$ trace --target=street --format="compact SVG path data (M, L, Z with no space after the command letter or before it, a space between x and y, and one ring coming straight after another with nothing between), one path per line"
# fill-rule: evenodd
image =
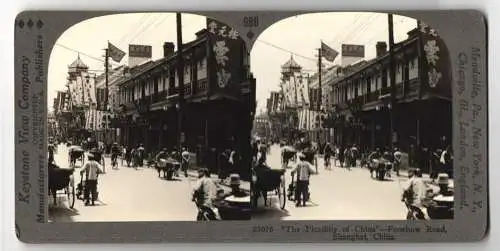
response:
M67 208L65 195L58 195L58 206L49 205L49 220L55 222L74 222L91 221L108 222L113 221L117 222L128 221L192 221L196 219L197 209L191 199L191 193L196 181L195 177L186 178L182 177L177 181L168 181L158 177L156 170L152 168L141 168L137 169L120 166L118 170L111 169L110 158L106 158L106 173L99 176L98 186L99 200L95 206L85 206L82 200L76 200L74 209ZM56 164L63 168L68 168L68 154L66 146L60 144L58 151L54 156ZM79 168L75 172L75 187L80 181ZM121 165L120 157L117 164ZM52 198L47 201L52 204ZM77 165L81 165L81 162L77 161Z
M377 181L371 178L368 169L356 167L350 171L344 168L333 167L331 171L325 170L323 166L323 159L318 158L318 168L319 174L311 176L309 189L311 194L311 200L306 207L296 207L293 201L286 201L285 210L281 210L277 204L277 198L272 197L272 206L264 207L262 198L259 202L258 208L251 219L256 220L405 220L407 210L405 206L401 201L402 186L407 179L402 177L398 178L393 175L393 180L381 181ZM273 145L268 156L268 165L273 168L281 168L281 163L280 154L281 150L279 146ZM287 188L291 181L290 168L286 173L286 184Z

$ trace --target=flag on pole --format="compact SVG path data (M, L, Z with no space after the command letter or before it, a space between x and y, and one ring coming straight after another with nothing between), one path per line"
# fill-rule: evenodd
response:
M109 57L113 58L111 59L118 63L122 60L126 53L123 51L119 49L119 48L108 42L108 49Z
M340 53L338 52L323 42L321 42L321 53L324 58L328 61L333 62L338 55Z

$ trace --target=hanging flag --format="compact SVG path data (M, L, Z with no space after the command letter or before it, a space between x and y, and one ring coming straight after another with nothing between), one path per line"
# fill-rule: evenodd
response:
M333 62L338 55L340 53L338 52L324 43L325 42L321 42L321 51L322 57L323 57L328 61Z
M123 51L119 49L119 48L108 42L108 54L112 59L113 60L118 63L122 60L126 53Z

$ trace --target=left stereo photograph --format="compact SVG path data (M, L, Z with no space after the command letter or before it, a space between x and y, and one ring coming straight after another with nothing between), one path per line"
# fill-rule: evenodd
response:
M250 220L251 140L251 132L255 114L255 82L249 66L249 50L237 31L225 24L205 16L180 13L138 13L109 15L85 20L70 27L58 38L50 56L47 87L48 177L47 205L49 222L123 222L156 221Z

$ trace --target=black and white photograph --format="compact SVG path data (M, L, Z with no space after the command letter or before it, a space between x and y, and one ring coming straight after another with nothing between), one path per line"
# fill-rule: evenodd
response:
M109 15L90 19L73 25L59 37L50 56L48 82L48 104L49 222L193 221L234 220L250 220L251 132L255 108L255 82L249 64L249 51L236 29L209 17L180 13L137 13Z
M260 34L251 51L251 65L257 82L256 93L257 105L252 132L252 154L254 158L252 192L253 220L381 220L454 219L453 176L451 65L447 49L437 30L427 25L424 21L388 13L332 13L303 14L287 18L275 23Z
M76 24L63 33L55 45L50 57L48 83L48 106L49 220L55 222L92 221L201 221L224 220L376 220L453 219L454 205L453 192L452 106L450 61L447 49L437 30L416 19L385 13L332 13L300 14L277 22L259 34L251 51L236 29L210 17L179 13L143 13L102 16Z
M14 150L15 154L15 233L20 242L41 243L261 242L265 243L475 241L482 240L489 231L488 162L488 29L484 13L472 10L395 10L391 13L367 7L365 11L340 11L325 9L320 12L303 11L199 11L154 9L134 12L106 11L24 11L15 18Z

